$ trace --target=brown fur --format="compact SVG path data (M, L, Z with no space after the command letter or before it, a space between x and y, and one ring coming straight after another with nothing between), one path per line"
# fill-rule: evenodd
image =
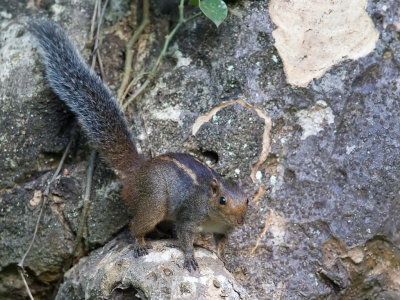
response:
M194 171L182 164L180 162L173 158L166 156L158 156L160 157L156 157L159 159L173 162L175 164L180 168L189 176L193 179L193 184L197 185L199 184L197 180L196 173L195 175Z

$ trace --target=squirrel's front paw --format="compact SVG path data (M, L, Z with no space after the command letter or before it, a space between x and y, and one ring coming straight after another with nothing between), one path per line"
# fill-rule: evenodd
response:
M151 245L147 245L143 247L136 247L133 251L133 255L135 258L138 257L146 255L149 253L148 249L152 249L152 246Z
M192 268L195 272L195 270L198 269L198 264L196 260L193 255L189 256L186 256L184 259L184 263L183 267L187 269L190 273Z

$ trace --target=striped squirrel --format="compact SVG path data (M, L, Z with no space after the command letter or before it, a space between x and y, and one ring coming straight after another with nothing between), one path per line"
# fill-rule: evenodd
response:
M105 162L119 172L123 186L122 194L125 201L132 207L133 217L129 227L134 240L134 252L136 257L146 255L151 246L146 244L144 238L160 221L175 221L179 244L184 253L184 268L190 271L198 269L198 264L194 256L193 242L195 232L212 232L220 255L230 234L235 226L243 225L249 201L237 183L226 180L197 158L188 154L170 153L146 160L144 156L138 153L123 112L120 108L118 102L109 89L100 78L85 62L63 28L58 24L47 19L30 20L28 29L35 37L44 60L46 77L53 90L75 115L84 131Z

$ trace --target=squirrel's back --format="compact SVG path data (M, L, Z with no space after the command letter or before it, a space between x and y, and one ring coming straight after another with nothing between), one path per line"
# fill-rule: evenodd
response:
M124 114L120 108L116 99L101 79L84 61L75 46L61 26L47 19L29 20L29 30L37 39L44 59L47 78L53 90L67 105L77 117L82 127L95 147L109 164L120 172L125 173L133 167L138 167L144 162L144 158L138 153L128 128Z

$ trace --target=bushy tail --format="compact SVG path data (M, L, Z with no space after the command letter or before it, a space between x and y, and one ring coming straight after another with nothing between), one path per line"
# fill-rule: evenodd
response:
M62 101L64 101L77 117L79 122L91 141L108 164L124 174L132 167L140 165L145 159L138 153L128 128L126 119L116 100L112 95L109 89L100 78L84 61L73 43L69 38L66 32L60 25L47 19L29 20L29 30L37 39L44 59L47 78L52 88Z

